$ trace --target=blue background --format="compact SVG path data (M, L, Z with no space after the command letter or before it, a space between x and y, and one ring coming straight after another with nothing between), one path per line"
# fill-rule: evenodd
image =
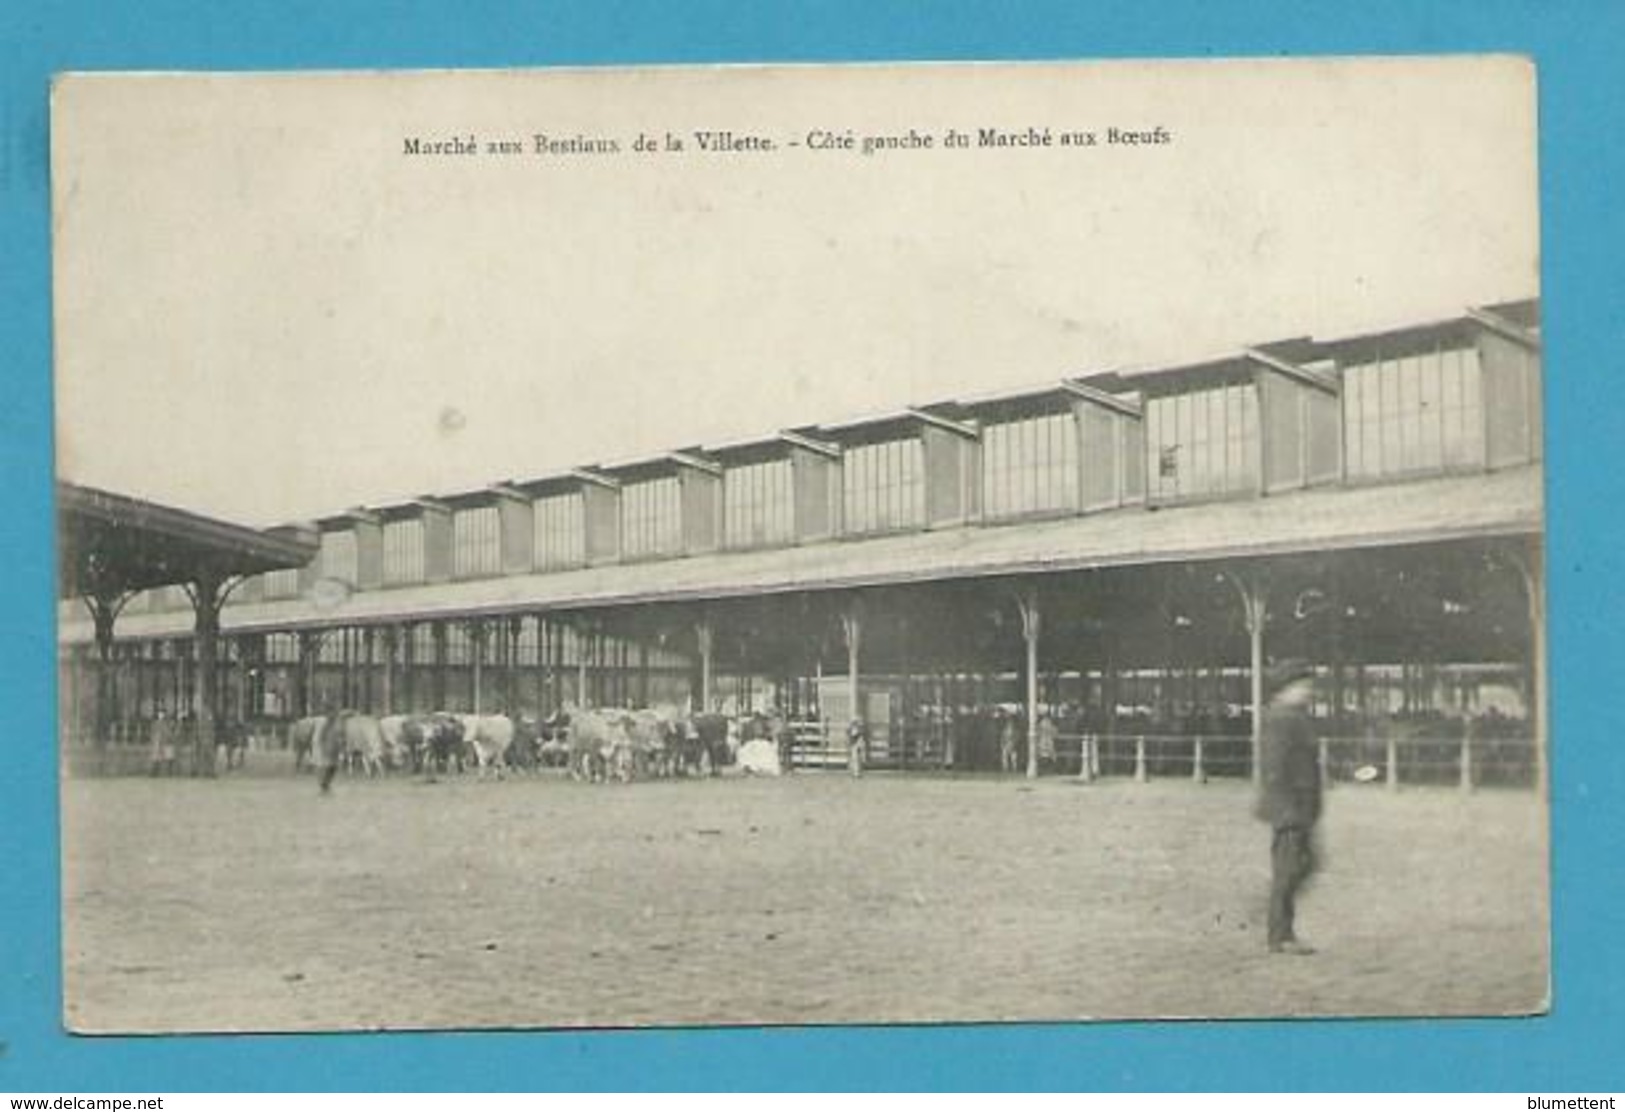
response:
M0 694L0 1091L252 1089L1478 1089L1550 1092L1625 1089L1625 812L1617 638L1621 561L1620 368L1625 310L1625 3L1294 3L1201 0L1167 3L708 3L312 2L37 4L0 0L0 457L0 551L9 570L0 584ZM1537 59L1540 86L1548 448L1554 835L1554 1011L1549 1018L1487 1021L1205 1023L535 1034L79 1039L61 1033L55 768L47 79L65 69L303 69L649 63L1467 52L1521 52Z

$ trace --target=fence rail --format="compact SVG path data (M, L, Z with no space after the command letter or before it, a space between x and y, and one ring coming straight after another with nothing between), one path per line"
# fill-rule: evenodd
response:
M1533 740L1525 737L1476 738L1469 736L1454 738L1408 737L1324 737L1317 740L1318 759L1324 784L1367 781L1395 788L1406 785L1457 786L1467 791L1480 786L1534 786L1536 753ZM1087 777L1130 777L1141 782L1153 779L1185 778L1198 780L1252 777L1251 739L1247 737L1137 734L1133 735L1075 734L1057 738L1055 771Z

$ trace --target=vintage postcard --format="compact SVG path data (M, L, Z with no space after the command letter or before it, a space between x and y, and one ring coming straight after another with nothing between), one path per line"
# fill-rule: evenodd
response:
M1534 67L1519 57L1457 57L287 74L63 74L51 107L59 534L65 1025L81 1033L840 1024L1248 1017L1518 1015L1550 1006L1541 333Z

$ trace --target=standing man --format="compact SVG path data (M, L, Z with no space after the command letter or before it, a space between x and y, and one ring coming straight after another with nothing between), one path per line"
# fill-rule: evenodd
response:
M865 722L860 717L853 717L848 724L848 767L850 775L855 778L862 776L864 763L866 757L867 729Z
M1000 770L1005 773L1013 773L1018 770L1019 762L1015 721L1001 711L999 714L1001 722L999 734Z
M1268 673L1269 702L1264 711L1261 735L1260 792L1255 814L1272 828L1271 859L1272 875L1268 911L1267 943L1272 953L1304 955L1314 951L1295 936L1294 925L1296 895L1315 868L1314 832L1321 812L1321 783L1316 746L1310 730L1309 705L1313 692L1313 667L1305 660L1287 660L1277 663Z
M1046 712L1039 718L1036 728L1036 740L1039 769L1045 772L1051 771L1055 763L1057 748L1056 744L1058 732L1054 719Z
M165 709L159 707L150 728L150 776L172 775L176 772L175 739L175 728Z
M330 794L332 783L341 761L344 757L347 743L346 735L349 712L340 711L327 714L317 726L313 749L320 764L320 775L319 790L322 795Z

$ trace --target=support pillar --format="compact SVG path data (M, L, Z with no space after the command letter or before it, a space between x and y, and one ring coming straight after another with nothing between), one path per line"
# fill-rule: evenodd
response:
M350 627L342 627L336 632L340 639L341 671L341 707L348 709L356 706L354 695L354 653L353 636L354 630Z
M1473 762L1474 723L1471 717L1464 714L1462 720L1463 733L1461 743L1458 788L1464 794L1471 793L1474 787L1472 770Z
M1264 631L1268 620L1268 585L1263 573L1227 572L1221 573L1238 592L1243 606L1244 621L1250 645L1251 743L1251 776L1255 785L1260 781L1263 714Z
M712 698L712 659L714 634L711 622L707 619L695 624L696 639L701 668L700 695L700 713L710 713Z
M536 628L537 662L538 718L546 719L558 709L556 696L553 690L551 647L551 625L543 615L539 614L535 616Z
M171 705L178 714L187 708L194 683L194 674L191 668L191 646L187 641L177 639L170 642L170 652L173 666L170 671L169 684Z
M472 714L479 715L483 713L482 699L483 669L483 661L487 639L487 627L483 619L472 619L468 625L469 648L471 659L471 686Z
M1017 595L1017 604L1020 615L1026 655L1025 666L1026 742L1027 752L1026 773L1027 779L1036 779L1039 771L1037 737L1037 720L1038 680L1037 676L1038 646L1041 628L1041 616L1036 589L1030 589Z
M435 657L431 685L434 706L438 710L449 709L446 705L447 633L445 622L437 621L431 625L431 635Z
M577 694L580 705L584 708L591 707L593 703L588 692L588 656L592 641L592 635L581 628L577 628L575 637L577 653Z
M860 700L860 654L863 617L860 606L855 602L840 614L844 641L847 647L848 669L849 726L852 720L861 720L862 714Z
M320 634L311 630L302 630L297 633L298 662L296 667L294 701L297 717L311 716L318 709L313 706L313 693L316 665L320 644Z
M400 627L400 637L402 644L401 656L403 671L405 701L404 709L409 712L418 712L416 668L416 626L412 623L407 623Z
M362 682L361 686L362 702L368 714L376 715L380 713L375 700L374 678L377 664L377 631L371 625L362 629L363 662Z
M190 586L194 604L196 657L194 677L196 700L196 724L194 740L194 775L216 776L215 758L217 734L216 711L218 684L217 666L220 626L219 615L227 592L221 577L204 572Z
M259 655L255 650L253 641L248 636L231 639L230 647L237 664L234 674L234 700L239 721L245 724L251 716L253 682L252 675L258 670Z
M504 627L507 633L503 674L504 712L517 719L520 711L519 684L516 674L521 656L522 624L524 618L517 616L508 618Z
M646 708L650 705L649 690L649 671L648 646L647 641L640 638L638 649L638 706Z
M114 674L114 630L117 616L133 594L126 593L118 596L108 595L87 596L84 600L92 615L95 633L95 645L98 659L95 704L95 747L105 747L110 731L112 714Z
M393 626L384 626L379 632L379 638L382 650L382 667L380 679L380 702L383 715L387 716L394 713L395 661L400 639L399 627Z

